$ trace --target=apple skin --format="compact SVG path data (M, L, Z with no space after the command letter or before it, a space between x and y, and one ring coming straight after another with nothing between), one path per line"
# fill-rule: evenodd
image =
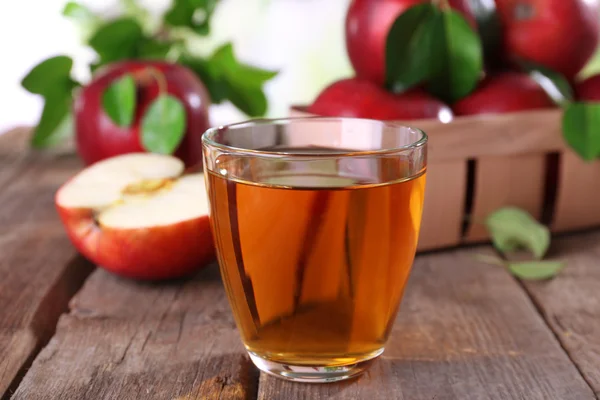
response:
M526 74L518 72L504 72L497 75L493 75L488 77L481 82L477 89L468 96L455 103L452 107L455 115L496 114L515 112L525 110L548 108L555 107L555 104L538 83Z
M385 84L385 46L387 36L395 20L407 9L415 5L428 2L428 0L355 0L350 4L345 21L345 33L347 54L356 73L357 77L369 80L380 85ZM461 12L475 30L476 25L475 20L468 6L468 0L449 0L451 7Z
M447 105L420 89L415 89L399 94L391 93L369 81L356 78L348 78L333 83L323 90L307 111L318 115L325 116L364 118L383 120L402 120L438 118L444 117L447 119L452 117L452 111Z
M595 75L591 76L580 82L576 83L574 88L575 90L576 97L578 100L587 101L600 102L600 73Z
M521 59L537 63L565 75L568 79L572 79L585 65L593 55L598 44L598 38L600 31L600 23L598 19L598 0L496 0L497 9L503 26L505 50L510 60Z
M168 226L134 229L118 229L98 226L94 220L92 211L88 209L66 208L57 204L57 211L69 237L76 249L90 261L111 272L124 277L143 280L157 280L178 278L190 275L209 263L215 258L215 253L208 215L184 221Z
M210 99L206 88L190 70L180 65L157 61L132 60L110 64L106 68L99 70L93 79L76 97L74 107L77 152L86 165L114 156L127 153L144 152L141 141L141 120L147 108L159 93L159 86L156 80L144 72L151 68L160 73L166 82L166 91L181 100L185 107L187 117L185 135L174 155L184 161L185 165L189 167L201 164L202 156L201 135L210 127L208 112ZM107 87L116 79L127 73L143 76L136 80L137 96L136 113L131 127L121 127L115 124L104 111L102 105L102 96Z

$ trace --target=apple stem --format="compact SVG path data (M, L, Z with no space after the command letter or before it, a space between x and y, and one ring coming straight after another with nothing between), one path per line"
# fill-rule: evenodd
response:
M159 92L159 95L165 94L167 91L167 82L164 76L164 74L155 68L151 67L150 67L145 70L152 78L154 78L157 84Z
M432 0L432 3L442 10L448 10L450 9L449 0Z

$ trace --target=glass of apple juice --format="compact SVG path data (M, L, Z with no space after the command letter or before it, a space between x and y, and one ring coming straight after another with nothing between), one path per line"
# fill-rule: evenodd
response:
M204 167L210 204L210 219L222 277L239 332L251 359L262 371L288 380L308 382L328 382L346 379L361 373L383 352L400 304L416 251L425 189L427 136L420 130L390 122L361 119L311 117L273 120L257 120L210 129L203 136Z

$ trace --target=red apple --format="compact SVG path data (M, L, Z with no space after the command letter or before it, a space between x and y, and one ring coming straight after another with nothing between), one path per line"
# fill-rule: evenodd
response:
M201 163L201 136L209 126L208 108L210 101L206 88L191 71L180 65L157 61L132 60L111 64L96 74L91 82L81 90L74 103L76 131L76 141L78 153L83 160L88 165L103 159L121 154L145 151L141 142L141 119L149 105L160 93L159 88L164 85L163 90L177 98L183 103L186 113L186 133L174 155L183 160L188 167ZM136 81L137 103L134 120L131 127L123 127L116 125L105 112L102 105L103 94L109 85L124 74L131 74Z
M348 55L358 77L366 79L381 85L385 82L385 46L387 36L395 20L407 9L417 4L424 3L429 0L353 0L346 15L345 28L346 46ZM468 6L468 0L449 0L450 5L455 9L461 12L475 29L476 24Z
M215 256L208 214L209 209L203 174L182 175L184 167L183 161L171 156L149 153L134 153L107 158L84 169L59 188L55 197L55 204L62 222L70 239L78 251L92 262L116 274L132 278L157 280L188 275L210 262Z
M591 101L596 102L600 101L600 73L575 84L575 92L577 100L587 101Z
M504 30L504 41L508 57L512 59L521 59L538 63L563 74L568 78L574 77L585 65L593 54L598 44L599 27L598 6L598 0L496 0L496 5Z
M452 113L449 107L442 102L420 89L413 89L401 94L394 94L369 81L356 78L350 78L335 82L323 90L314 102L308 109L309 112L323 116L333 116L363 118L386 120L403 120L435 118L448 123L452 118Z
M546 93L539 84L528 75L524 73L514 72L506 72L490 76L481 82L478 88L468 96L454 104L453 109L456 115L507 113L525 110L547 108L555 106L552 100Z

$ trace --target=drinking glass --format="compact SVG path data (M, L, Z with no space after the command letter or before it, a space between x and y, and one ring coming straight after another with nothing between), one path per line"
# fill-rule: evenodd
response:
M391 122L362 119L309 117L272 120L256 120L210 129L203 136L204 167L210 204L210 219L224 286L243 342L251 359L264 372L293 381L324 382L346 379L363 372L383 351L400 304L416 251L425 189L427 136L421 130Z

